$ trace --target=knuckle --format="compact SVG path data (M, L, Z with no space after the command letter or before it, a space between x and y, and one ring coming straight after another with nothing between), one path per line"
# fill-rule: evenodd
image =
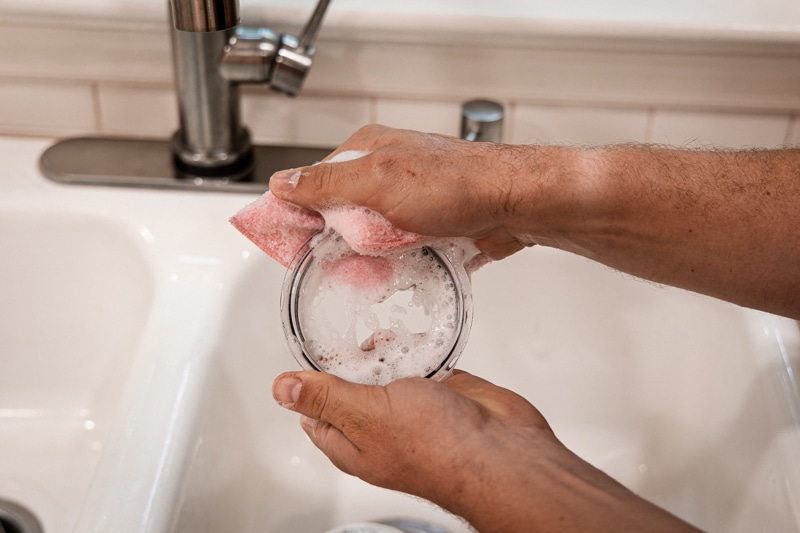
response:
M364 138L369 139L375 138L385 134L388 131L388 127L378 124L368 124L363 126L356 132L355 136Z
M327 164L323 163L315 166L311 173L311 183L314 189L318 191L323 191L329 189L335 177L335 166L331 164Z
M374 124L368 124L361 127L357 130L356 135L370 136L374 134L382 131L384 127L380 125L372 123Z
M329 387L323 383L313 388L313 390L307 391L308 396L306 400L308 415L318 420L328 420L328 415L330 414L332 401L331 397L332 395Z

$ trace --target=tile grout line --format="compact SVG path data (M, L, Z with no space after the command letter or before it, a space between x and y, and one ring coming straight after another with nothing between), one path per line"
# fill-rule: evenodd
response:
M798 120L798 116L797 112L792 112L789 116L786 133L784 137L784 146L789 147L794 146L798 144L798 139L795 138L795 132L797 129Z
M94 128L96 133L103 133L103 121L102 108L100 94L99 82L92 82L91 84L92 102L94 114Z
M654 135L656 114L656 110L655 106L650 106L647 111L647 119L645 131L645 138L644 136L645 143L654 143Z

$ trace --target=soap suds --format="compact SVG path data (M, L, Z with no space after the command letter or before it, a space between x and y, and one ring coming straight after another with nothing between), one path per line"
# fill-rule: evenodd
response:
M361 268L370 265L377 258L350 254L354 253L341 236L333 234L318 243L313 251L315 257L303 276L303 283L297 303L299 324L303 339L304 351L316 367L351 381L372 384L385 384L402 377L430 375L439 369L450 354L460 331L460 300L453 279L446 266L430 248L421 248L383 256L376 271L364 270L361 277L342 276L339 269L331 266L357 259Z
M289 304L294 306L301 338L287 337L295 350L295 341L302 342L304 356L313 361L314 367L355 382L382 384L404 377L434 375L449 358L469 329L469 275L491 260L479 251L473 240L465 238L435 238L405 231L393 225L378 213L362 206L336 206L318 213L279 199L269 192L231 217L231 223L266 253L285 267L294 268L292 262L313 246L311 265L301 262L299 268L305 268L299 293ZM348 161L368 155L365 151L346 151L330 159L330 163ZM298 170L290 179L299 181L303 177ZM454 275L448 265L461 273Z
M416 247L425 239L422 235L402 230L391 224L381 214L363 207L344 206L320 211L328 227L333 229L344 238L357 253L365 255L383 255Z
M370 154L370 151L352 150L348 150L337 154L327 161L325 163L332 163L345 162L355 160Z

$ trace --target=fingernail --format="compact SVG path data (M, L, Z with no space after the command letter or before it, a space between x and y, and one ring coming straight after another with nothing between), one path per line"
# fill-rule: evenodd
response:
M315 419L302 415L301 418L301 426L314 437L318 436L316 432L319 424L319 420Z
M302 386L302 381L294 377L287 377L279 380L275 385L273 391L274 397L277 402L283 406L289 406L293 405L297 402Z
M270 190L274 192L291 192L296 188L301 176L301 171L296 169L290 169L286 170L280 171L272 175L270 179L269 186Z

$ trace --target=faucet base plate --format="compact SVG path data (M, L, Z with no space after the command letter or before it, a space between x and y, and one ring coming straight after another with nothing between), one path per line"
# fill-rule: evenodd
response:
M244 179L233 179L225 176L215 177L186 175L175 165L171 142L166 140L143 139L115 137L79 137L62 140L49 147L40 157L40 169L46 177L59 183L147 188L249 193L262 193L267 190L270 176L278 170L309 165L321 160L331 152L333 148L321 148L267 145L253 145L254 171Z

